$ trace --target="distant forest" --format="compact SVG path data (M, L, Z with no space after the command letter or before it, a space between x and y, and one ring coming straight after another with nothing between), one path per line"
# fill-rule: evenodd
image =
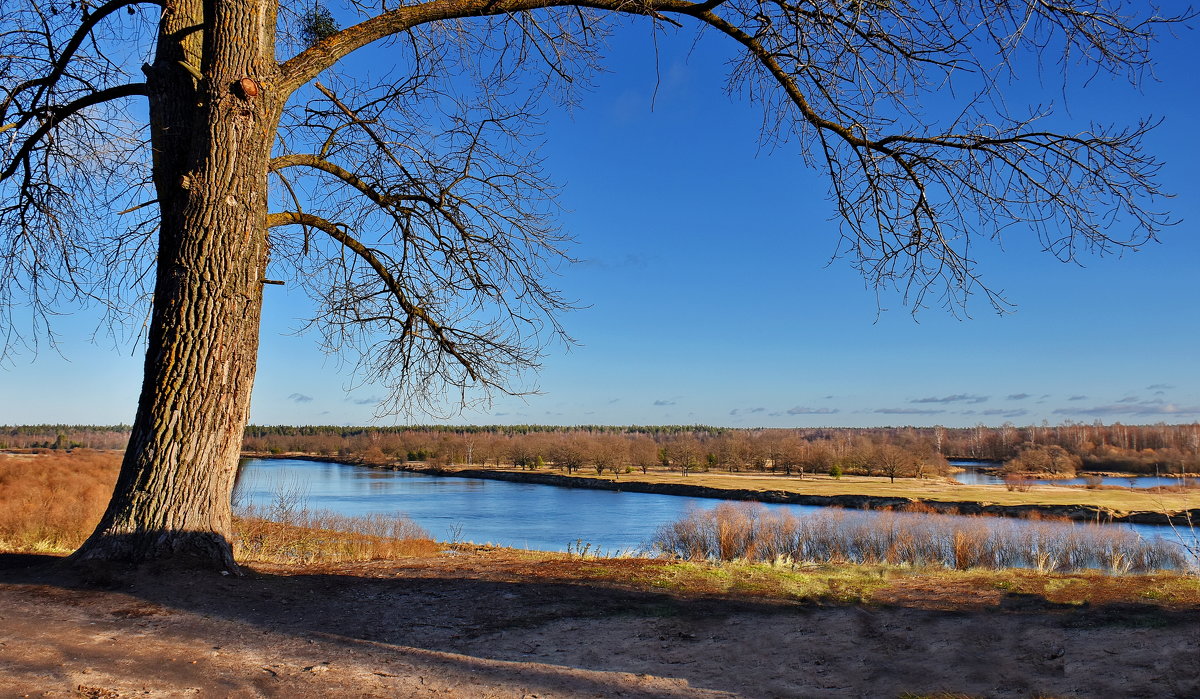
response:
M332 426L247 426L243 445L246 452L268 454L302 453L375 463L415 461L439 465L530 468L553 467L571 472L594 469L598 473L668 468L686 472L711 470L760 471L785 474L826 472L869 475L922 476L944 473L949 459L973 459L1004 462L1008 471L1069 473L1077 470L1158 473L1200 472L1200 423L1180 425L1065 424L1056 426L821 428L781 428L739 429L691 425L645 426L545 426L541 425L348 427ZM0 427L0 449L123 448L130 426L35 425Z

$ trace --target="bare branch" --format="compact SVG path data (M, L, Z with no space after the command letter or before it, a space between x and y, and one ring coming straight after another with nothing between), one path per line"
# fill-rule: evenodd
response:
M357 323L382 321L402 327L402 332L389 343L401 345L425 338L435 343L440 351L453 357L470 380L499 388L499 384L492 384L492 377L478 372L480 368L489 366L480 346L481 336L464 335L462 331L450 328L411 298L403 283L391 271L383 254L365 245L346 232L346 227L311 214L296 212L271 213L266 221L269 228L291 225L305 225L321 230L368 264L384 287L405 314L401 318L390 314L379 316L356 316L352 321ZM418 323L427 335L418 330ZM407 363L405 368L411 368L412 363Z
M57 54L51 72L46 76L26 81L7 91L7 95L0 103L0 122L4 119L13 103L26 90L37 88L37 93L33 97L19 120L0 129L0 133L9 128L20 128L39 115L37 106L47 92L52 89L65 72L69 63L84 41L98 24L109 15L122 9L140 4L149 4L162 5L162 0L110 0L84 16L79 27Z
M147 87L145 83L134 83L101 90L73 101L63 106L47 108L41 116L42 120L41 124L29 137L25 138L6 169L0 173L0 182L10 177L27 161L30 154L43 138L62 122L89 107L130 96L147 96Z

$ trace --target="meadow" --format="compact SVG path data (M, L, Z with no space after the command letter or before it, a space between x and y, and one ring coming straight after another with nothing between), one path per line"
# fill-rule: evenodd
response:
M122 452L79 449L68 451L46 450L42 453L0 453L0 552L65 554L74 550L86 539L103 514L119 469ZM428 553L438 548L431 536L404 516L348 516L306 509L300 498L281 492L275 502L267 506L238 508L234 522L234 553L238 561L290 563L335 562L385 559Z

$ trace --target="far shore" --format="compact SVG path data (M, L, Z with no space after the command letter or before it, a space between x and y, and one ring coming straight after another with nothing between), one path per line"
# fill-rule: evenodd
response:
M785 475L757 473L699 472L683 475L678 471L655 470L593 476L549 472L549 467L534 471L509 468L479 468L460 465L441 467L419 462L394 461L370 463L353 458L302 453L267 453L243 452L243 458L294 459L338 463L435 475L531 483L568 487L637 492L720 499L864 509L885 509L928 508L941 513L1028 518L1032 517L1061 518L1084 522L1123 523L1187 526L1200 521L1200 492L1170 492L1107 487L1094 489L1035 484L1012 490L1003 485L966 485L944 478L897 478L894 484L887 477L845 476L834 478L824 474Z

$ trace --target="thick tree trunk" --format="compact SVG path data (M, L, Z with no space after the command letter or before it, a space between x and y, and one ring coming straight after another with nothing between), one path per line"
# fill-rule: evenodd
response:
M156 64L148 69L155 178L161 212L157 274L143 385L132 434L112 500L99 526L73 559L138 562L169 557L236 572L230 544L231 517L230 498L253 388L266 258L267 166L280 112L268 91L274 64L275 13L271 3L248 0L209 2L185 0L166 3ZM203 72L204 79L194 79L192 69Z

